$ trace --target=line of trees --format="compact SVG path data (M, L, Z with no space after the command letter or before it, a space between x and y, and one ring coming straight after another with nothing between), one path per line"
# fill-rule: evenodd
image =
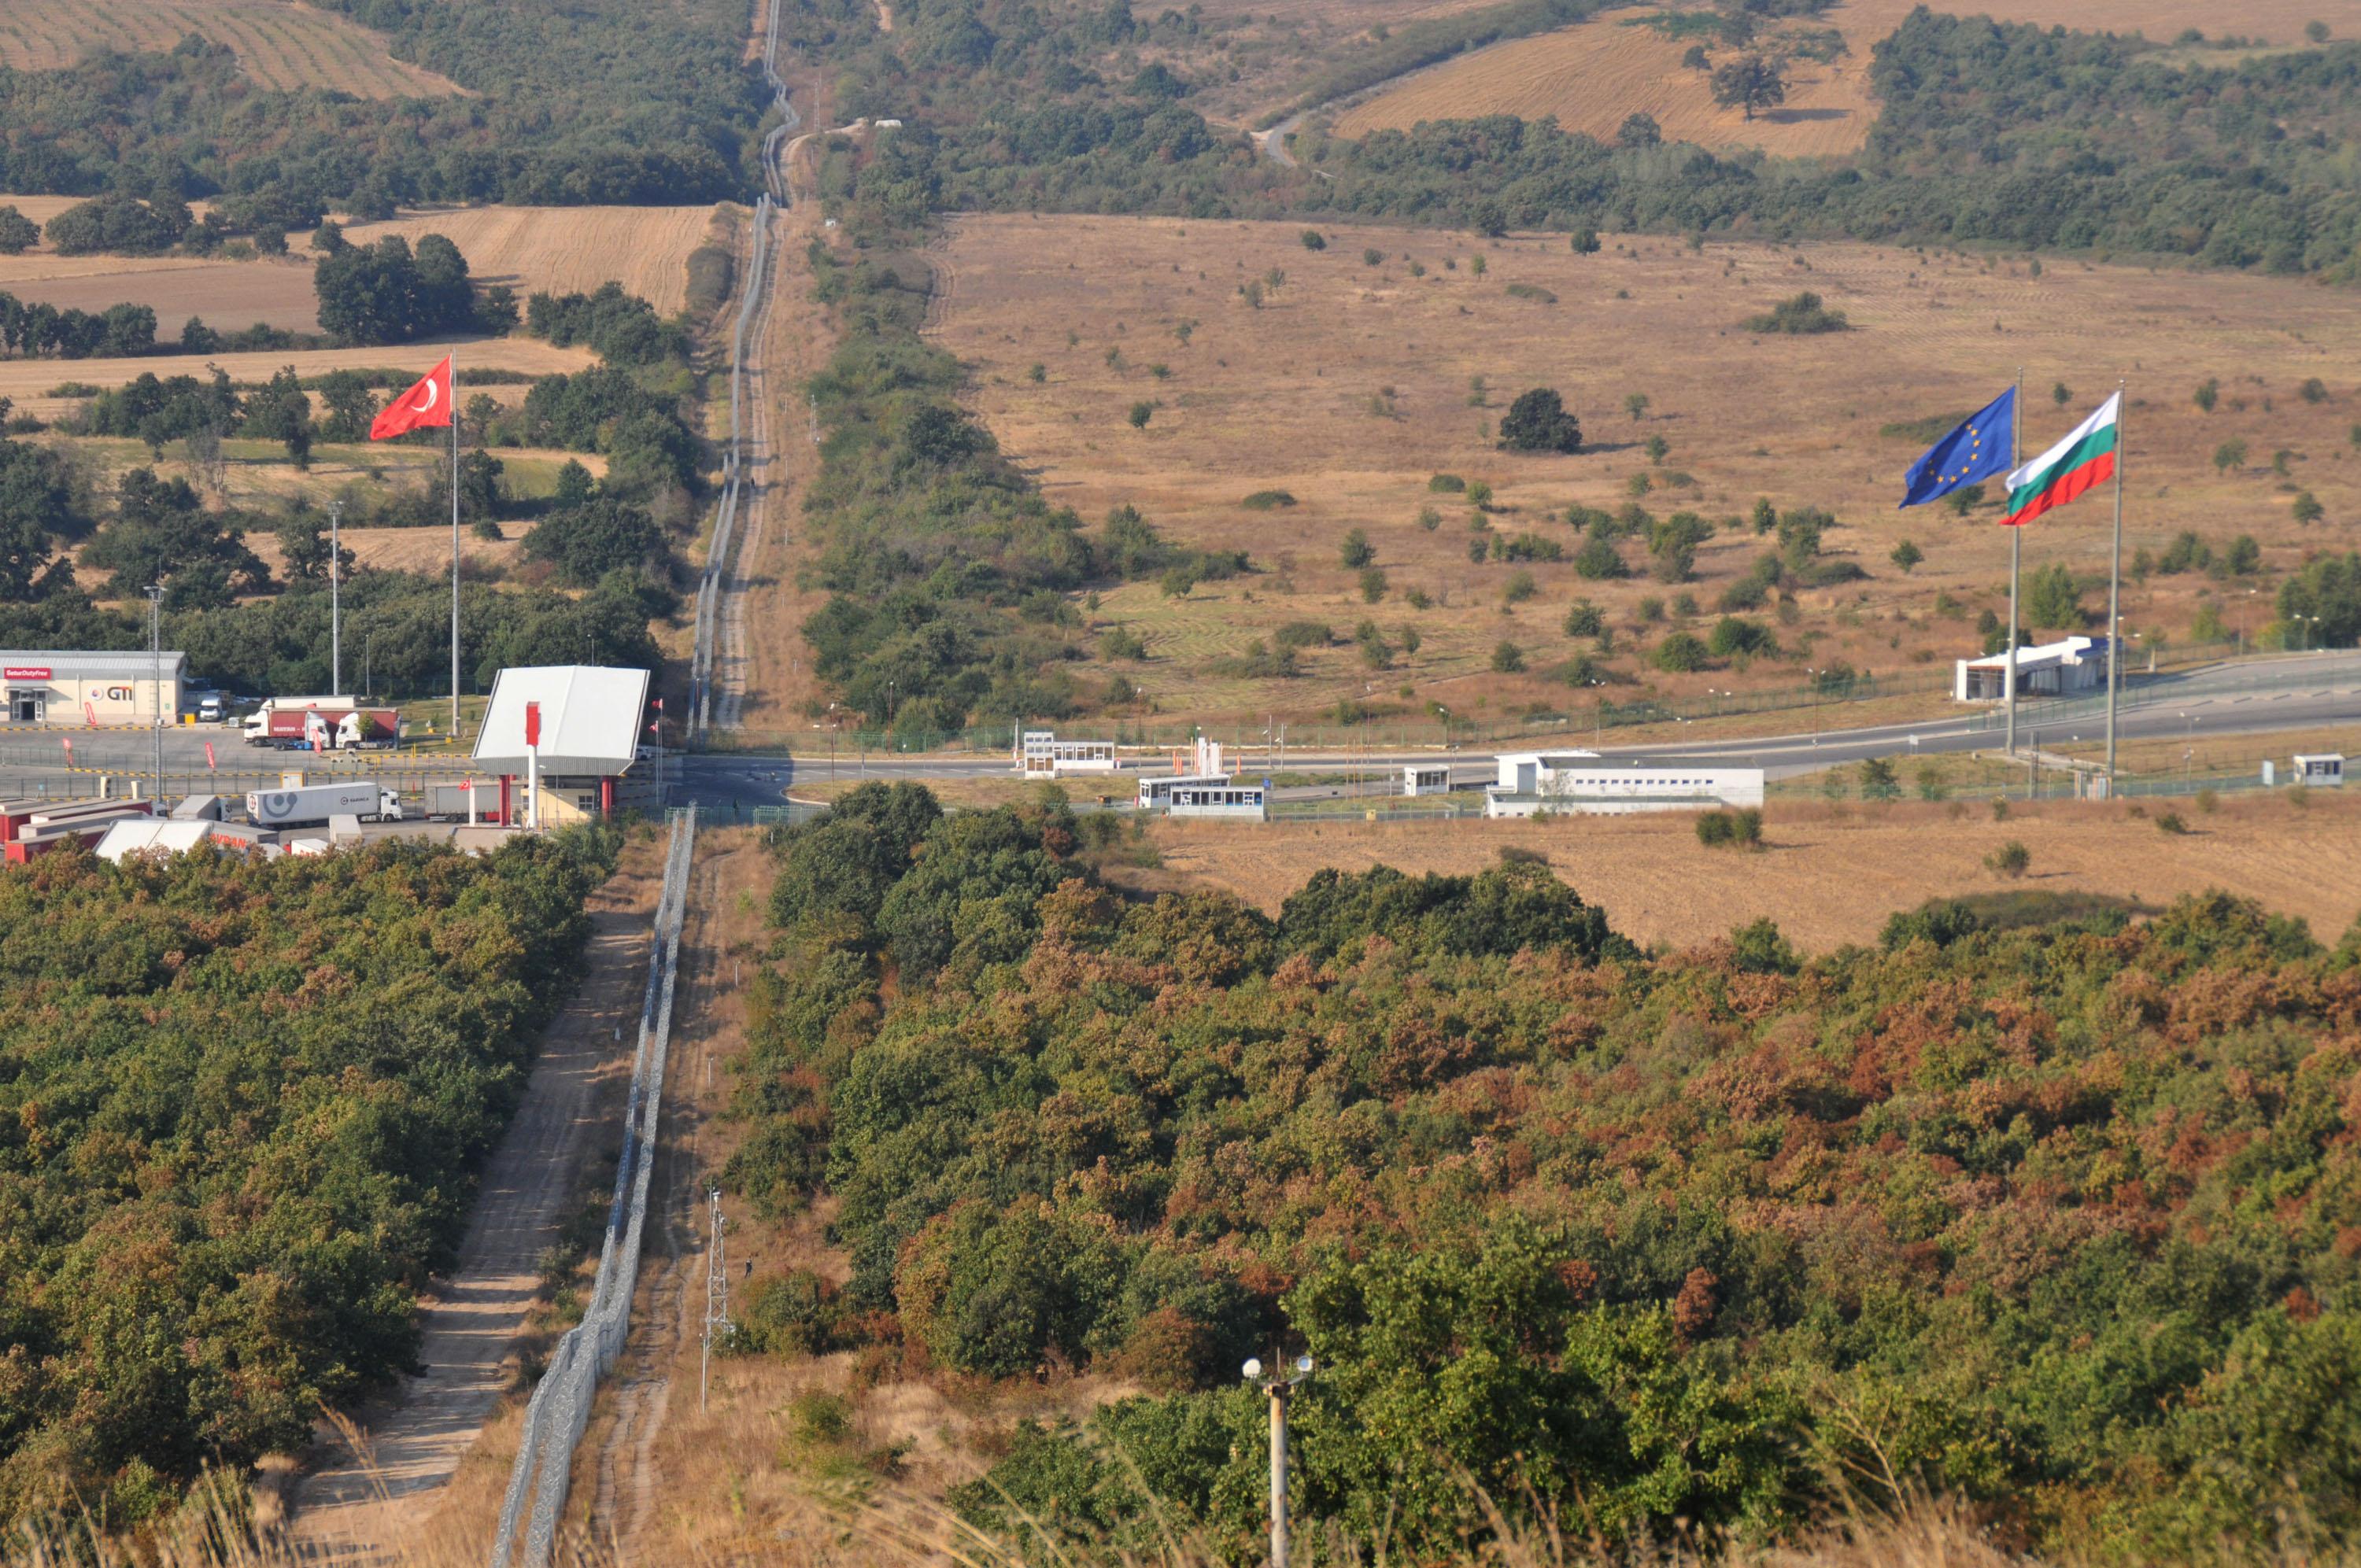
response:
M45 302L26 303L8 292L0 291L0 352L11 357L54 357L61 359L134 356L155 350L158 318L152 306L121 302L95 314L72 307L61 309Z

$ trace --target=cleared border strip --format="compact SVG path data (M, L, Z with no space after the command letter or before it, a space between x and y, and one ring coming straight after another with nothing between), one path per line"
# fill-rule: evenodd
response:
M545 1568L571 1478L573 1454L588 1420L598 1379L612 1367L627 1339L658 1133L683 921L697 827L696 806L672 814L671 835L650 952L649 974L627 1105L624 1140L592 1298L583 1321L563 1335L529 1405L489 1562L491 1568Z

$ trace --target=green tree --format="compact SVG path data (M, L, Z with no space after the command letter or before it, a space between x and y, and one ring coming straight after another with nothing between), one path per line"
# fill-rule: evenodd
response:
M1896 771L1890 759L1872 758L1863 761L1860 767L1860 792L1861 799L1875 802L1889 802L1899 798L1902 791Z
M2324 507L2311 491L2298 492L2291 506L2291 517L2300 524L2307 526L2319 521L2325 513Z
M1671 674L1694 673L1706 669L1710 662L1708 646L1691 632L1676 631L1667 636L1651 653L1651 663L1658 669Z
M2218 378L2209 378L2196 387L2192 396L2193 400L2202 411L2210 413L2214 410L2218 400Z
M309 469L314 433L311 401L293 366L281 368L262 389L246 399L244 427L247 433L261 439L280 441L283 445L291 461L300 469Z
M1710 82L1714 102L1725 107L1741 107L1745 120L1751 122L1757 111L1779 106L1786 98L1786 82L1777 61L1763 54L1748 53L1714 70Z
M1512 641L1504 640L1497 643L1491 654L1490 667L1494 674L1506 674L1522 672L1525 667L1525 659L1521 648Z
M1905 539L1898 543L1888 557L1897 568L1906 575L1913 571L1924 559L1923 552L1911 540Z
M1647 394L1641 392L1631 392L1624 397L1623 404L1631 419L1635 422L1643 419L1651 405L1651 400Z
M1127 416L1128 422L1135 430L1144 430L1153 417L1155 406L1151 400L1142 400L1136 401L1131 405Z
M2070 571L2060 563L2052 563L2037 569L2026 577L2022 609L2026 626L2054 630L2079 630L2083 623L2080 587Z
M1375 552L1364 530L1356 527L1348 531L1338 545L1341 565L1349 570L1356 570L1367 566L1374 561Z
M1564 409L1560 394L1552 389L1537 388L1521 392L1500 421L1500 445L1512 451L1573 453L1580 449L1583 437L1577 419Z
M2213 455L2213 463L2218 472L2243 471L2246 466L2248 457L2248 444L2242 439L2234 438L2219 444Z
M14 205L0 206L0 255L18 255L32 247L40 238L40 230Z

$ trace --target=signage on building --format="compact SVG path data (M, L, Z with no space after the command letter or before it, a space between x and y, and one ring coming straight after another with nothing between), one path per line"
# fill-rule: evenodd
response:
M0 677L8 680L28 680L48 681L52 678L52 668L48 666L0 666Z

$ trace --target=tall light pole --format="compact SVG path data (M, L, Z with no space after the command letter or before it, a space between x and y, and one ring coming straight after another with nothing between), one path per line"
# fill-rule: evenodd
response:
M155 751L154 787L151 798L155 804L154 808L160 808L163 770L163 692L160 671L160 599L163 589L162 584L150 584L146 591L151 605L151 680Z
M332 696L341 696L340 553L340 525L341 501L332 500L329 506L331 520L331 555L330 564L332 640Z
M1241 1369L1246 1381L1264 1389L1269 1401L1270 1568L1289 1568L1287 1404L1295 1387L1312 1375L1315 1364L1309 1354L1299 1355L1288 1371L1267 1374L1260 1359L1248 1359Z

